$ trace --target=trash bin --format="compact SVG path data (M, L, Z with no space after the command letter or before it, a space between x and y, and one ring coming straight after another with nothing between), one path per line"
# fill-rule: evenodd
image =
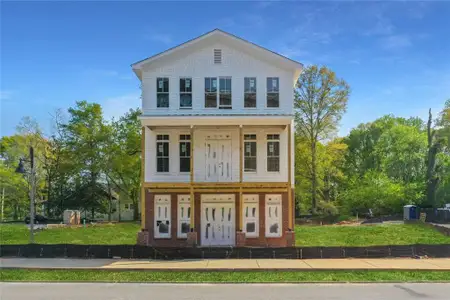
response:
M417 206L413 205L405 205L404 208L404 220L417 220L418 218L417 210Z

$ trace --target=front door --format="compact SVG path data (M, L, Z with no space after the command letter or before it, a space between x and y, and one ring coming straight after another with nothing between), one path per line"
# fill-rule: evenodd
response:
M205 165L206 181L211 182L230 182L232 173L231 166L231 140L222 139L224 140L207 140L205 144L205 151L206 161Z
M201 246L235 246L235 216L234 195L202 195L201 210Z

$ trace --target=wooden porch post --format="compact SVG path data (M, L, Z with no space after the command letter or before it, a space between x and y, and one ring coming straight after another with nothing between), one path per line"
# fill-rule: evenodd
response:
M145 229L145 219L146 215L145 210L145 189L144 185L145 181L145 126L143 126L141 132L142 130L141 137L141 229Z
M239 230L242 231L243 229L243 195L242 191L243 175L243 127L244 126L240 125L239 130L240 137L239 148L240 153L239 158L239 164L240 178L239 183L240 181L239 194L239 209L240 207L239 216Z
M291 124L289 124L288 126L287 124L288 145L287 149L288 159L288 169L287 167L288 173L288 223L289 229L293 230L293 208L291 180L291 169L292 157L291 146L292 148L291 142L292 144L291 138L292 140L291 133Z
M190 205L191 209L190 220L190 227L191 231L194 231L195 223L195 211L194 190L193 186L194 178L194 127L195 126L191 125L190 130L191 145L190 150Z

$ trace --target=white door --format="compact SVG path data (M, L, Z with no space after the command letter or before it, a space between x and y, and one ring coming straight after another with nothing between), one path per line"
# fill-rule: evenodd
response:
M205 147L205 158L206 160L205 165L206 181L211 182L227 182L231 181L232 168L231 161L231 140L206 140Z
M218 158L217 162L218 168L218 181L221 182L230 182L231 180L231 140L219 140L217 143L217 147L218 153L217 158Z
M235 246L235 216L234 195L202 195L201 212L201 246Z

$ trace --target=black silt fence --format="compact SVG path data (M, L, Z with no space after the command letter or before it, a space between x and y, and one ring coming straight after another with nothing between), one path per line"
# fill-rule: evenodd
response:
M157 248L133 245L88 245L56 244L52 245L42 244L27 244L23 245L0 245L0 257L58 258L113 258L136 259L160 259L164 260L187 259L211 259L220 258L255 259L259 258L272 259L284 258L289 259L363 258L408 257L426 256L431 257L450 257L450 244L436 245L426 245L422 244L410 245L396 245L361 247L303 247L281 248L235 248L231 247L215 248Z

